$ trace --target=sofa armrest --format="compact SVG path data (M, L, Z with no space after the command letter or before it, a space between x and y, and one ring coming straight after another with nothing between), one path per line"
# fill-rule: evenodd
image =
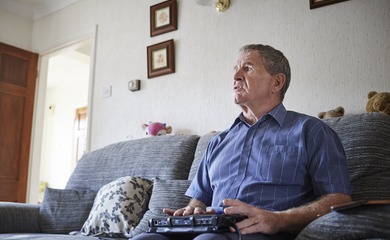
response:
M36 233L40 232L38 220L39 212L40 205L32 204L17 203L5 202L0 202L0 233L23 233L27 232L32 233Z
M325 239L329 240L350 239L387 239L390 235L389 223L390 221L390 205L364 205L353 208L340 211L333 211L315 220L306 226L299 234L295 240L320 240Z

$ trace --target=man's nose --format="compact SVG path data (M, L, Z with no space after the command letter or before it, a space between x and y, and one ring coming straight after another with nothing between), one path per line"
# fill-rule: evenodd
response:
M234 75L233 78L235 81L239 81L243 80L243 75L241 70L237 70Z

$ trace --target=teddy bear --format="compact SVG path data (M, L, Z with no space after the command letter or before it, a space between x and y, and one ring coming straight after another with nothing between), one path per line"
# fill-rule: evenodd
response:
M325 119L335 117L340 117L344 115L344 108L340 106L336 108L328 111L326 112L320 112L318 115L319 118L321 119Z
M366 111L369 112L381 112L390 115L390 92L380 92L372 91L368 93L368 99L366 107Z
M170 126L166 126L166 124L165 123L155 122L150 122L147 124L143 124L142 127L145 131L147 136L159 136L169 134L172 132L172 127Z

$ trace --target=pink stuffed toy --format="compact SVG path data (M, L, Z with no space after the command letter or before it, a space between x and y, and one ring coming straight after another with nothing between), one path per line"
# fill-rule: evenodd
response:
M145 131L146 131L146 135L153 136L159 136L169 134L172 132L172 127L170 126L166 126L166 124L165 123L153 122L149 122L149 124L143 124L142 126Z

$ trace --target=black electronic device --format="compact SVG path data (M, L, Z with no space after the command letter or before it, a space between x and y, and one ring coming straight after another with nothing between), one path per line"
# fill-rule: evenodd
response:
M238 230L236 224L238 222L244 220L247 216L238 215L212 214L198 214L200 215L178 216L170 216L162 218L155 218L149 219L149 227L148 232L151 233L174 234L203 233L218 232L229 231L229 227L232 227Z

